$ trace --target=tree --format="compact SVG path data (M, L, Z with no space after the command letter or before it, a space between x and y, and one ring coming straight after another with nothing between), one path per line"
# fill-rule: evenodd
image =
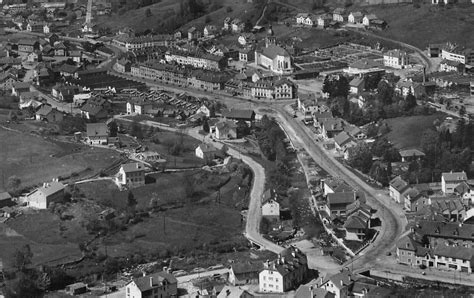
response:
M13 265L17 270L21 272L25 272L27 268L32 262L32 260L33 254L29 245L28 243L21 248L16 250L13 255L12 262L13 260Z
M143 139L143 131L141 126L137 120L135 118L132 124L131 131L131 133L130 134L138 139Z
M109 133L110 137L117 137L118 130L118 126L116 122L115 121L111 121L113 122L110 122L108 126L109 130Z
M203 126L203 128L202 126L204 132L208 133L210 132L210 128L207 118L205 121L204 119Z
M408 111L412 109L417 106L416 97L410 92L407 96L405 100L406 103L405 110Z
M133 213L135 212L135 208L138 203L133 194L132 191L129 191L127 197L127 207L128 207L130 212Z
M364 142L362 142L351 148L349 148L349 156L348 163L353 167L360 170L364 173L367 173L370 169L372 165L372 154L370 148L368 144Z
M381 104L386 105L391 104L394 93L394 89L393 88L387 81L383 80L381 80L378 85L377 88L377 98L380 102Z
M153 15L152 14L152 13L150 8L147 8L145 12L145 17L147 18Z
M459 112L458 112L461 117L463 117L466 113L466 109L464 105L460 107Z
M21 180L19 177L15 176L11 176L8 178L7 185L7 190L13 194L18 194L21 184Z

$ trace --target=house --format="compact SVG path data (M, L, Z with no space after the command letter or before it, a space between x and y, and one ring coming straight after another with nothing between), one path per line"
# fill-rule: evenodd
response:
M134 298L157 297L171 297L169 298L177 297L178 293L177 284L177 279L171 274L167 272L162 271L157 273L137 278L135 278L126 285L125 296L127 298Z
M459 62L466 65L469 65L474 63L474 50L470 48L466 48L455 44L450 43L446 43L441 49L441 58L451 61L454 61Z
M225 285L216 297L219 298L250 298L255 297L254 295L250 293L246 290L239 286L231 286ZM198 296L200 297L208 297L209 293Z
M201 113L202 114L206 117L208 118L211 117L211 109L205 104L204 104L197 110L196 110L195 114Z
M115 69L119 72L124 73L130 72L131 70L131 62L127 59L119 59L115 65Z
M336 296L332 293L331 293L324 289L318 287L317 280L314 280L308 284L301 285L296 291L295 294L294 298L333 298Z
M215 135L216 139L221 140L233 139L237 138L237 125L232 121L223 120L223 121L218 122L215 127Z
M348 192L353 192L353 188L346 184L343 180L334 178L330 178L326 179L323 179L321 182L324 196L326 196L331 193Z
M51 123L56 122L61 122L63 119L63 113L61 112L49 105L42 105L40 109L37 112L36 110L35 119L39 121L43 121Z
M236 122L241 121L245 121L248 125L252 125L255 120L255 113L253 110L245 109L231 109L229 110L224 110L222 113L222 117L226 119L232 120Z
M243 31L244 31L245 25L245 23L241 20L239 18L235 18L235 19L231 21L231 29L233 33L239 33Z
M277 74L283 75L286 74L291 74L293 71L292 62L290 54L283 48L275 44L267 42L266 46L262 49L255 51L255 61L257 65L267 69Z
M87 123L87 127L86 131L88 142L91 145L106 145L108 142L108 128L106 124L107 123Z
M439 69L439 71L442 72L456 72L463 73L465 69L465 65L462 63L458 61L455 61L444 59L440 62Z
M367 27L370 26L373 21L377 19L377 17L373 14L368 14L363 17L362 24Z
M352 24L358 24L362 23L364 17L362 12L356 11L358 12L351 12L348 17L348 22Z
M350 92L354 94L357 94L365 90L365 78L363 77L356 77L352 79L349 84L350 88Z
M115 213L114 209L110 208L108 208L99 213L98 218L98 219L102 221L106 221L111 219L115 217Z
M104 106L95 104L88 101L88 102L81 107L81 115L87 119L89 120L96 121L102 120L107 118L108 117L108 113Z
M331 275L321 281L321 283L319 287L331 293L333 293L335 298L340 298L349 297L350 289L354 282L354 279L351 272L347 270L343 270L343 271L333 275Z
M342 131L342 132L335 136L334 139L335 147L337 151L343 152L347 149L351 147L353 147L357 144L351 135L344 131Z
M75 95L80 92L79 91L79 87L77 86L63 85L57 85L52 88L52 96L60 101L67 102L73 102L74 95Z
M415 149L408 149L406 150L400 150L399 153L402 159L402 162L408 162L420 160L425 157L425 154L419 150Z
M320 125L321 127L321 133L324 138L328 139L332 138L344 130L344 126L345 126L344 120L337 118L328 118L322 120Z
M259 291L265 293L283 293L296 288L305 280L308 274L307 256L298 249L294 247L290 247L285 250L274 260L265 262L263 269L259 274Z
M305 21L305 19L310 15L307 13L298 13L295 17L296 24L301 25L303 25Z
M318 17L314 15L310 14L304 19L303 25L307 26L308 27L314 27L318 26Z
M72 295L74 296L83 294L87 292L87 285L81 282L79 282L77 283L71 284L66 286L65 291L67 294Z
M31 84L28 82L17 82L12 85L12 93L10 93L14 96L19 96L23 93L32 91L31 90Z
M258 284L259 280L259 274L263 267L263 262L240 262L238 263L233 263L230 268L229 273L228 279L229 283L235 286L253 284Z
M67 48L64 44L63 42L59 41L53 45L54 51L54 56L59 57L65 57L67 54Z
M31 193L27 194L26 199L29 207L41 209L46 209L49 207L50 203L63 201L64 195L65 186L61 183L56 180L54 180L51 182L44 183L42 187L38 188Z
M337 22L342 23L348 20L348 16L346 12L345 8L338 7L340 8L336 8L333 12L333 20Z
M390 197L398 203L404 204L404 199L403 194L409 187L409 186L408 182L404 181L400 176L397 176L390 181L389 186L389 191Z
M396 49L394 50L390 50L384 53L383 56L384 62L384 66L390 67L398 69L403 69L410 65L410 58L408 53L404 51L398 50L400 49Z
M217 27L213 25L206 25L203 31L204 37L208 37L215 36L218 32Z
M279 221L280 217L280 205L277 201L277 195L274 189L268 189L263 193L262 198L262 216L270 220L271 221Z
M441 183L442 191L445 194L450 194L454 193L454 190L457 185L463 182L467 182L467 176L465 172L464 171L460 172L452 172L452 171L448 173L442 173L441 179Z
M29 53L35 51L40 50L40 45L38 40L32 39L23 39L18 42L18 51L21 52Z
M42 53L39 51L34 51L30 53L29 53L27 57L27 61L30 62L41 62L42 60Z
M0 192L0 208L13 206L14 204L14 203L11 196L8 192Z
M9 90L11 90L14 84L18 82L18 80L16 76L10 72L6 72L1 74L0 75L0 89L4 91Z
M462 199L465 205L469 205L473 203L474 203L474 189L473 185L466 182L462 182L456 186L454 190L454 194L462 197Z
M440 244L444 244L447 242L461 246L473 248L474 244L474 225L466 224L460 224L456 222L451 222L428 220L419 220L411 229L416 239L426 239L430 246L434 247Z
M331 22L333 19L333 17L329 14L323 14L319 16L317 20L318 24L318 27L324 28L328 27Z
M68 64L64 64L60 66L59 71L59 72L62 77L73 78L78 78L78 73L79 67L72 65Z
M189 28L187 32L188 34L188 40L195 40L201 37L201 31L199 31L196 27L192 26L194 27Z
M256 38L254 34L252 33L243 33L239 36L238 40L239 44L243 46L250 45L248 44L253 44L256 42Z
M132 163L122 164L117 174L117 182L122 185L133 186L139 186L145 184L145 166L139 162Z
M207 163L211 161L216 158L217 153L218 155L219 150L212 145L213 144L201 143L195 150L195 156L202 159Z
M326 213L330 216L334 215L339 216L346 216L346 210L347 206L353 203L357 200L357 196L356 192L352 191L353 192L347 192L329 193L327 196L327 202L325 208Z
M231 30L232 28L231 22L231 18L230 17L226 17L223 22L223 26L224 30Z
M152 109L152 103L144 100L145 99L133 99L128 101L126 106L127 110L127 114L133 114L135 113L139 115L149 114Z

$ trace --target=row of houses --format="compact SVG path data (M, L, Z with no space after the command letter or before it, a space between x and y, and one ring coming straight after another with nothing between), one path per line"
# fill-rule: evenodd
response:
M138 50L143 49L150 48L154 48L160 46L170 46L173 44L174 38L172 35L148 35L136 37L134 36L130 36L127 34L116 35L112 40L112 44L116 46L124 49L128 51Z
M331 13L327 13L317 16L313 15L309 13L301 13L297 14L295 19L297 25L300 25L312 27L316 27L317 26L323 28L339 23L343 23L347 22L353 24L361 24L367 27L375 27L381 29L386 28L386 23L378 18L373 14L364 14L360 11L354 12L347 12L345 8L337 8Z

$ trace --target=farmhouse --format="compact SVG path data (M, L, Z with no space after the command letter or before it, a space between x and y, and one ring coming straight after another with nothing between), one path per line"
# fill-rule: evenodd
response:
M28 92L30 92L31 84L27 82L17 82L12 85L12 95L15 96L19 96L23 93Z
M354 24L358 24L362 23L363 17L363 13L358 11L359 12L351 12L348 17L348 22Z
M63 113L59 111L55 108L53 108L49 105L42 105L40 109L36 112L35 119L41 121L49 122L50 123L55 122L59 122L63 120Z
M134 163L128 163L121 166L117 175L117 182L122 185L133 186L139 186L145 184L145 167L142 163L136 162Z
M152 103L148 102L143 99L133 99L128 101L127 102L126 108L127 110L127 114L134 114L142 115L147 114L151 111L152 107Z
M215 127L215 137L219 140L233 139L237 138L237 127L235 123L232 121L225 120L218 122Z
M404 181L400 176L397 176L390 181L389 186L389 190L390 198L392 198L395 202L399 203L404 204L404 198L403 194L409 187L409 186L408 182Z
M7 192L0 192L0 208L12 206L15 204L12 200L12 199L11 195Z
M23 39L18 42L18 51L20 52L24 52L29 53L40 49L39 41L34 39Z
M201 143L195 150L195 153L196 157L203 159L206 163L214 159L215 158L217 153L218 153L218 149L213 146L213 145L205 143Z
M226 110L222 112L222 117L226 119L232 120L236 122L240 121L244 121L248 124L250 125L254 122L255 118L255 113L253 110L233 109L229 109L231 110Z
M346 216L346 210L347 206L353 203L357 200L357 196L356 192L340 192L338 193L329 193L327 196L327 202L325 208L326 213L330 216L334 215L339 216Z
M412 161L419 160L425 157L425 154L419 150L415 149L408 149L406 150L400 150L400 152L399 153L402 159L402 162L408 162Z
M236 263L232 264L229 271L229 275L228 279L229 283L235 286L253 284L257 284L259 280L259 273L263 268L263 263L259 262L252 263L250 262L242 262L240 263Z
M163 271L151 275L145 276L139 278L135 278L130 282L126 286L126 297L129 298L154 297L177 297L178 290L177 287L177 279L171 274Z
M104 123L88 123L87 126L87 135L88 143L92 145L106 145L108 142L108 128L106 124Z
M277 197L276 192L272 189L267 189L262 196L262 216L270 220L271 221L279 221L280 217L280 205L277 201Z
M61 183L56 180L51 181L53 182L44 183L43 186L35 190L27 195L26 198L29 207L41 209L47 209L50 203L55 202L59 202L63 200L64 196L64 192L65 186Z

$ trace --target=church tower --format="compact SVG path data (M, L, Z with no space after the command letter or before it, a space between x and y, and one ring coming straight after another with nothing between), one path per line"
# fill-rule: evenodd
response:
M267 32L267 35L265 41L265 46L268 47L271 45L276 45L276 37L274 36L274 32L272 28L272 25L269 25Z

